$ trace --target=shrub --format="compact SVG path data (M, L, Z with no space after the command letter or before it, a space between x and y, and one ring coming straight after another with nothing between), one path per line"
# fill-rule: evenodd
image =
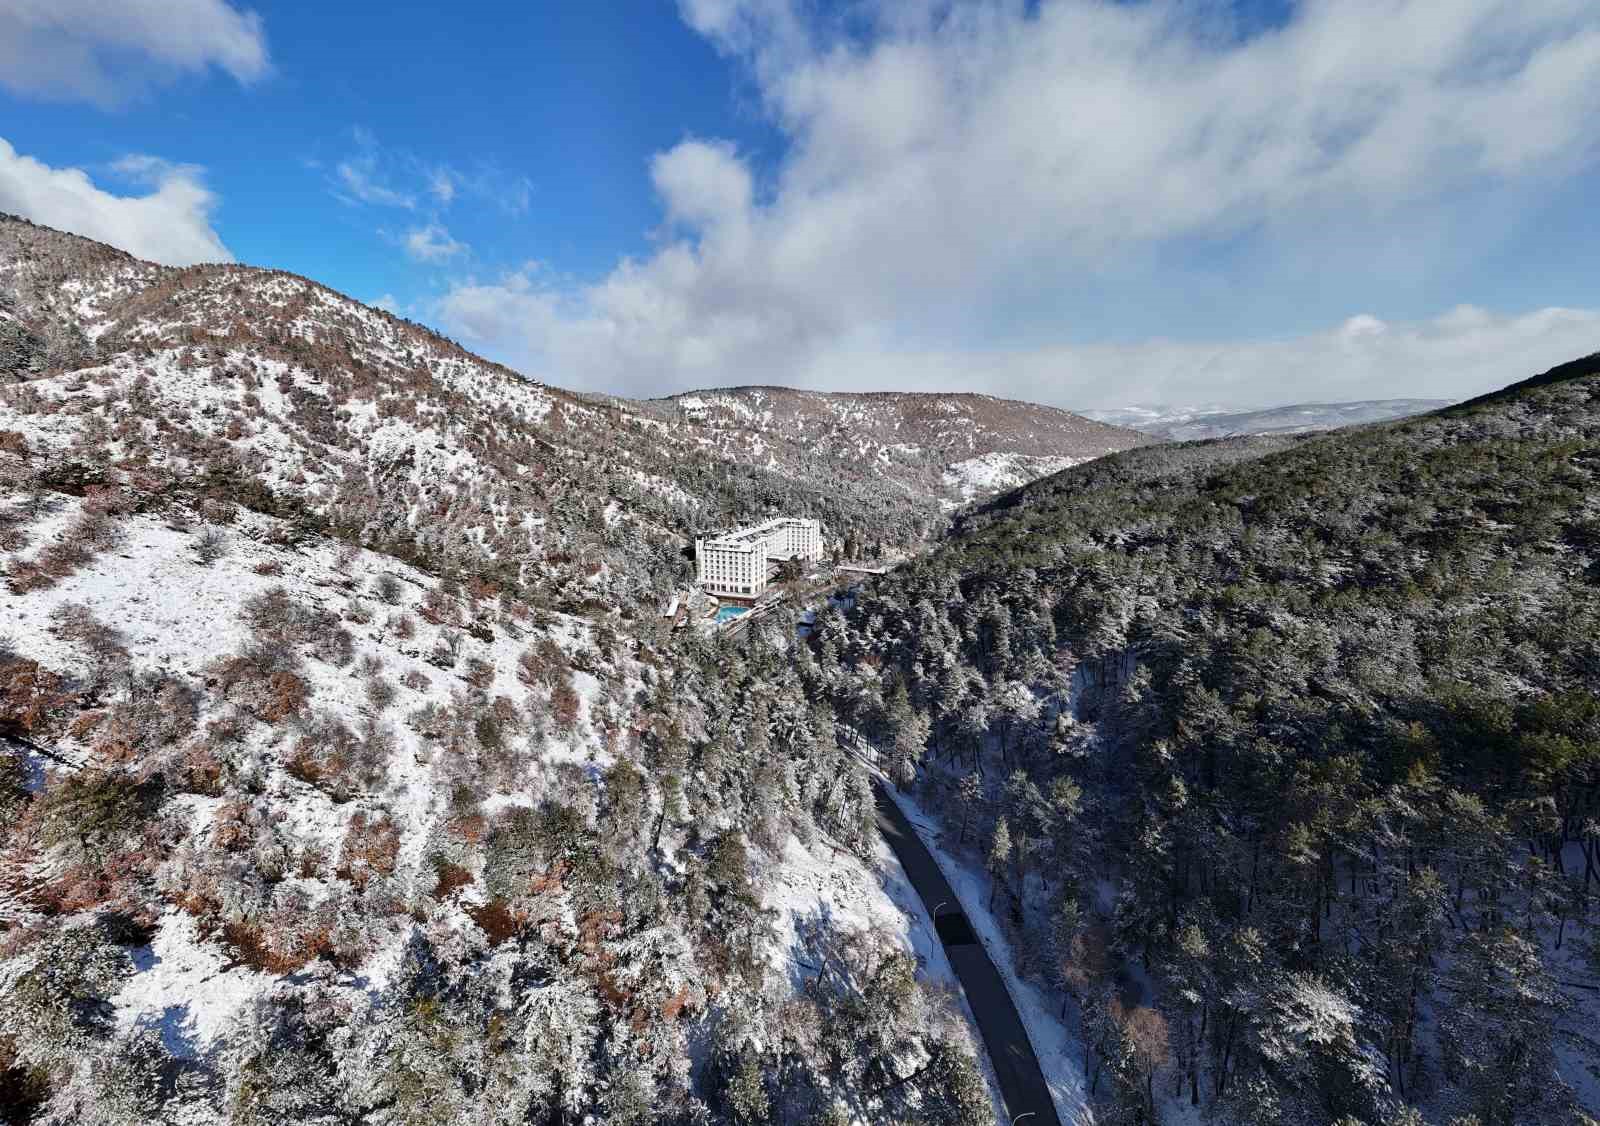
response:
M241 922L224 923L223 938L233 949L240 962L268 973L282 975L296 972L315 959L331 953L331 928L320 925L305 930L285 925L275 919L273 925L264 926Z
M294 776L325 791L337 801L347 801L379 781L393 751L393 741L387 730L374 724L367 727L359 737L334 716L320 713L306 723L293 751L285 763L285 769Z
M74 460L67 460L47 465L37 476L36 483L45 489L74 496L83 496L91 486L106 484L106 473L102 467Z
M203 566L209 566L227 555L229 550L229 544L226 536L221 530L214 527L208 527L195 538L192 549L197 562Z
M327 610L298 604L283 586L275 586L260 594L246 599L241 610L241 618L252 630L259 642L280 645L309 645L312 656L336 667L347 665L354 656L353 639L340 624L337 616Z
M380 676L372 676L365 681L365 694L368 701L375 709L381 712L391 706L399 693L392 682Z
M576 729L579 717L580 697L569 680L565 680L557 684L552 694L551 709L552 718L559 731L570 733Z
M353 884L359 889L364 889L373 876L386 877L393 874L399 849L399 831L386 815L369 820L365 814L358 812L351 816L341 847L340 860L337 875Z
M28 736L44 733L61 720L73 700L62 677L29 660L0 661L0 734Z
M284 586L276 585L259 594L245 599L240 609L240 618L261 641L274 641L282 643L300 643L311 633L309 620L311 613L296 603Z
M18 1060L15 1038L8 1036L0 1039L0 1121L22 1123L34 1121L50 1092L49 1074L43 1066L24 1064Z
M159 674L149 674L133 684L128 698L118 702L103 715L98 725L99 750L114 760L131 758L138 752L175 743L193 734L199 707L196 693L184 682Z
M468 684L480 691L485 691L492 685L495 673L494 666L489 662L481 658L474 657L468 660L466 673L464 677Z
M167 775L176 791L215 797L221 795L225 790L226 768L206 743L198 743L186 750L169 768Z
M161 784L153 780L140 784L125 773L87 768L62 776L39 797L43 841L49 846L75 840L85 852L97 847L105 848L130 835L155 812L161 797Z
M300 712L309 698L309 685L288 667L289 654L257 646L245 655L220 661L210 669L226 698L257 719L269 723L277 723Z
M459 889L474 883L474 877L467 869L446 859L441 855L435 855L432 860L436 875L436 882L433 894L435 898L444 899Z
M221 805L214 813L210 827L211 841L214 847L224 852L242 852L253 848L262 825L262 815L247 800L237 799Z
M403 589L401 581L393 575L388 573L382 573L374 580L373 587L374 593L379 600L388 605L393 606L399 602Z
M110 942L97 926L76 926L57 931L21 957L21 963L12 965L0 1010L0 1031L15 1047L17 1061L27 1065L56 1066L85 1051L110 1032L115 1012L109 1001L131 966L127 954Z
M460 610L455 600L440 588L432 588L425 593L418 611L419 615L432 624L440 626L453 625L459 622Z
M497 946L515 936L521 928L521 920L503 899L494 899L482 905L467 906L463 910L484 932L490 945Z
M478 716L474 724L474 733L479 743L485 748L493 750L501 748L503 741L503 731L501 723L492 712L484 712Z
M321 879L326 869L327 859L326 850L320 845L313 843L303 846L296 862L296 869L300 877L306 879Z
M566 659L559 647L549 637L539 639L538 644L525 650L519 657L517 674L520 681L528 687L553 687L567 667Z
M331 618L330 623L309 645L309 652L315 658L336 668L344 668L354 659L354 640L349 631L336 624L331 624Z
M60 637L79 648L88 656L94 686L104 686L115 676L128 668L129 653L126 643L126 636L119 630L100 621L87 606L77 603L64 603L50 614L54 630Z
M309 688L304 680L291 672L280 671L270 674L267 683L264 703L257 717L268 723L275 723L299 713L309 696Z

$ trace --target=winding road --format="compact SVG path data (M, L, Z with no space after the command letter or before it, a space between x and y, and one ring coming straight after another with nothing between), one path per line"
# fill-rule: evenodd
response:
M952 887L880 778L873 781L879 830L894 851L920 898L934 910L935 929L969 1002L994 1069L1009 1122L1036 1126L1061 1126L1042 1070L1005 984L982 944L978 941Z

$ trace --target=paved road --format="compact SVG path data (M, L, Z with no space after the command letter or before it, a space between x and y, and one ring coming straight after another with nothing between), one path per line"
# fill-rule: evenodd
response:
M1013 1121L1027 1113L1026 1126L1060 1125L1039 1064L1005 985L983 946L976 939L956 895L928 851L880 780L874 779L878 825L926 906L940 910L934 922L947 956L958 977L973 1012L998 1080L1007 1113Z

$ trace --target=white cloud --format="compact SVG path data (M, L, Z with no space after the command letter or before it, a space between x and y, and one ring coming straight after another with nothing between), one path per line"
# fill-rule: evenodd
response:
M330 189L337 198L349 205L365 205L416 212L435 218L467 200L488 204L514 217L527 211L532 195L532 183L525 177L507 173L487 160L474 161L469 172L452 164L430 162L407 148L382 144L370 130L358 126L350 130L354 151L333 165L329 179ZM321 162L306 161L312 171L323 171Z
M408 256L417 261L432 263L442 262L464 253L469 249L466 244L452 238L446 228L436 222L406 231L402 244Z
M414 209L417 201L411 194L391 188L377 177L375 158L364 154L339 163L335 166L336 192L348 202L358 202L405 209Z
M849 389L869 386L911 390L975 390L1071 408L1103 408L1139 403L1213 403L1251 408L1295 402L1404 398L1460 399L1494 390L1600 348L1600 309L1547 308L1515 316L1462 306L1427 321L1389 324L1361 314L1329 330L1281 340L1246 340L1209 343L1158 340L1138 343L1016 350L900 352L844 349L824 355L801 382L805 385Z
M607 387L621 394L649 396L698 387L768 381L817 390L976 391L1075 409L1106 408L1138 403L1200 403L1256 407L1294 402L1400 398L1460 399L1493 390L1600 348L1600 309L1548 308L1522 314L1503 314L1464 305L1422 322L1393 323L1361 313L1323 331L1282 339L1199 342L1156 339L1137 343L1020 348L898 347L868 332L779 351L778 363L758 368L731 367L719 348L754 349L772 340L767 322L717 323L697 334L678 308L633 309L637 319L680 324L685 335L650 361L645 349L654 343L618 333L625 316L600 317L554 289L537 286L525 272L495 282L458 285L431 310L451 332L524 370L581 387ZM625 370L613 366L619 354L633 361Z
M669 219L703 231L721 224L744 222L750 215L753 188L751 174L730 145L697 141L687 141L654 157L651 164L652 180L665 205Z
M150 156L130 156L117 163L116 171L150 188L144 195L117 195L96 186L84 170L73 168L53 168L18 152L6 141L0 138L0 211L18 214L39 223L108 243L144 259L175 265L233 260L211 223L217 200L204 184L196 166L172 164Z
M148 82L218 67L240 82L253 82L271 69L260 17L219 0L7 0L0 7L0 84L18 93L60 98L80 98L104 104L115 103Z
M456 196L456 175L448 168L441 167L432 170L428 178L428 189L437 199L441 204L448 205Z
M846 385L841 356L900 355L913 340L968 368L973 385L1003 391L969 347L970 325L998 318L1024 280L1039 305L1027 336L1084 337L1095 326L1073 323L1069 292L1084 279L1112 275L1126 260L1242 240L1313 241L1345 228L1362 233L1372 251L1404 259L1408 241L1426 250L1417 222L1473 191L1561 181L1593 166L1600 143L1600 7L1587 0L1302 0L1281 29L1242 38L1229 23L1231 4L1156 0L1134 5L1045 0L1033 11L1015 0L978 0L962 5L867 0L851 7L848 29L818 23L803 0L682 0L684 19L750 70L766 111L790 141L782 162L761 180L729 145L693 138L656 157L650 171L668 222L657 250L581 290L536 297L528 326L485 340L548 378L619 390L662 391L712 382L820 380ZM498 301L491 284L473 283L469 298L479 310ZM503 308L528 304L531 292L507 288ZM453 293L439 308L448 325L460 306Z

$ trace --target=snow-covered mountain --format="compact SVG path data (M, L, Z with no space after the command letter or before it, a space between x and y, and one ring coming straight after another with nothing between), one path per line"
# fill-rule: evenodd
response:
M230 265L173 269L140 262L110 248L18 220L0 223L0 375L23 380L12 401L42 455L128 461L230 487L247 482L250 502L263 511L300 516L409 556L490 570L507 585L536 583L557 606L649 604L688 574L680 555L695 529L789 511L820 517L834 537L871 530L872 540L905 546L927 532L952 505L1144 439L1047 408L973 396L823 396L754 389L651 404L578 395L522 378L428 330L289 274ZM963 461L1005 455L1007 472L963 471Z
M541 1121L638 1123L803 1120L837 1106L829 1121L976 1121L989 1112L982 1056L942 955L917 957L932 926L870 825L874 801L861 763L839 748L811 651L754 627L736 644L670 634L656 611L691 574L684 549L695 530L776 510L818 515L833 536L857 530L906 547L940 523L952 495L942 454L907 468L806 452L798 438L754 450L648 404L593 400L521 378L431 332L289 274L234 266L168 269L20 220L0 220L0 1118L119 1123Z
M1449 400L1413 399L1393 399L1334 403L1306 403L1244 411L1220 406L1137 405L1120 408L1082 411L1084 416L1112 425L1129 428L1163 440L1185 441L1257 434L1291 434L1333 429L1345 426L1384 421L1425 413L1451 405Z
M752 386L691 392L664 399L625 403L627 408L668 420L728 458L777 466L829 465L854 468L906 489L955 504L998 492L1093 458L1147 442L1140 434L1052 407L972 393L839 393Z

